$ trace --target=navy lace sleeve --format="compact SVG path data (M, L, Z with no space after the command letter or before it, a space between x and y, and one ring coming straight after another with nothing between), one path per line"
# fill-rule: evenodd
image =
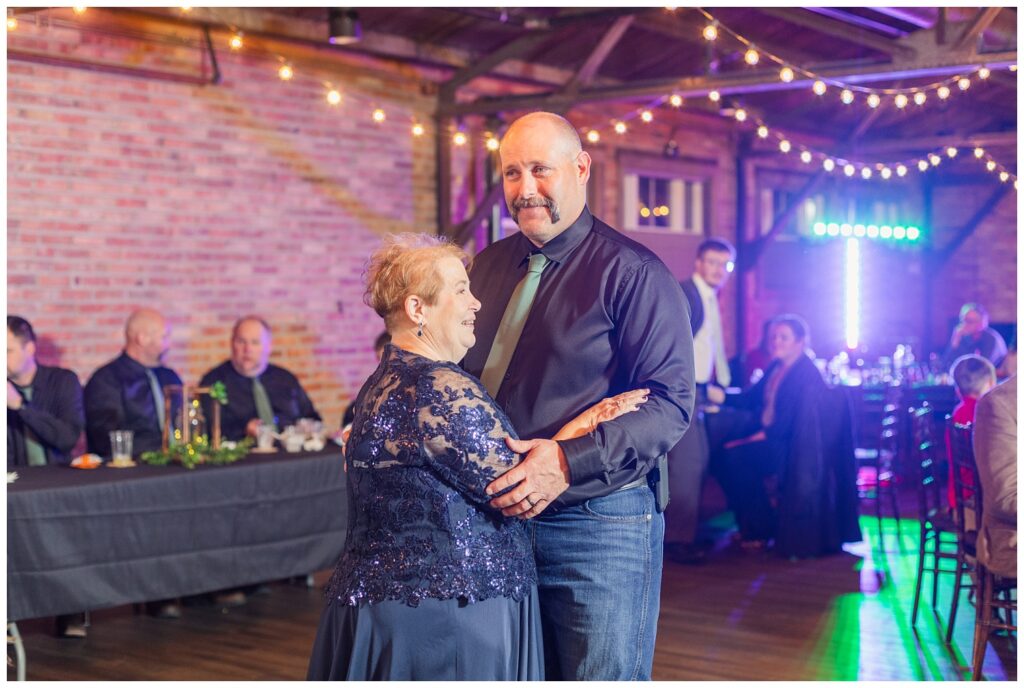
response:
M478 381L458 368L440 367L431 374L422 377L418 386L419 418L425 458L430 466L443 480L476 504L489 507L490 496L485 493L486 486L517 463L517 455L506 446L505 436L518 437L505 415Z

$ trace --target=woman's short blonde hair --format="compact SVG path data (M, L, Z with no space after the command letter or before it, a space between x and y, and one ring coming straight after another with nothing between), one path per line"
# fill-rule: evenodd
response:
M442 238L424 234L404 233L388 237L382 246L371 255L365 274L366 288L363 301L382 317L388 330L392 329L394 317L402 311L407 297L414 294L421 298L429 305L434 305L444 282L436 266L444 257L453 257L465 264L468 259L466 252Z

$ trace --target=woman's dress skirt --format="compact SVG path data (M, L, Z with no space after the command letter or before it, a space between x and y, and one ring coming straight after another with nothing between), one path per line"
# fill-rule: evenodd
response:
M514 681L543 679L543 650L536 588L520 602L501 597L468 604L459 600L424 599L416 608L395 600L350 607L332 599L323 612L311 656L307 678L311 680L447 680Z

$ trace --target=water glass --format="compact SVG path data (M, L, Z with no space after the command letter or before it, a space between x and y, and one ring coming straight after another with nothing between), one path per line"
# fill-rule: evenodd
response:
M114 463L126 463L132 460L133 430L114 430L109 433L110 441L111 445L112 459Z

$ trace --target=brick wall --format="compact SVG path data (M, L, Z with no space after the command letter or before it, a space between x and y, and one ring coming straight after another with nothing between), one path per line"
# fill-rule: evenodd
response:
M8 59L8 312L27 316L43 339L39 359L75 370L84 383L95 369L121 351L125 316L136 306L160 308L173 324L173 345L167 361L189 383L228 355L229 328L236 317L253 311L264 316L275 330L272 360L297 374L327 422L334 424L375 363L371 343L383 327L378 317L362 304L361 274L365 259L385 232L435 231L434 158L430 121L433 100L421 95L419 78L410 71L316 55L297 60L295 80L280 82L273 57L250 50L236 54L219 49L221 84L199 86ZM10 48L195 74L198 53L194 47L146 43L53 25L41 29L27 19L8 38ZM324 100L325 80L343 92L344 102L335 109ZM413 116L428 126L427 134L416 140L408 131ZM369 117L375 104L386 109L389 119L377 126Z

